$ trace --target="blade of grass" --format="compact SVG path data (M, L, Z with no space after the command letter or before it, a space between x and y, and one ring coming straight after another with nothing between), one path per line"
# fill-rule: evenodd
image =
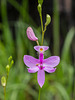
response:
M22 0L22 3L21 7L22 5L21 14L23 22L28 22L29 18L28 11L28 0Z
M5 38L3 38L7 51L10 53L7 55L10 55L12 51L13 47L13 42L12 37L11 33L12 34L9 28L9 26L7 16L7 1L5 0L1 0L1 12L2 22L3 28L2 29L3 33L3 37ZM13 51L14 51L14 50L13 49Z
M64 62L65 61L69 62L70 60L69 61L70 57L69 59L69 53L72 41L75 34L74 32L74 28L71 28L67 34L64 44L62 51L61 58Z
M16 8L16 11L17 9L20 13L21 11L21 5L15 0L7 0L12 6Z
M67 92L64 87L65 86L61 86L63 85L57 82L56 81L54 85L59 92L59 93L63 98L65 100L70 100L70 98Z
M20 18L21 22L22 20L26 22L35 26L36 28L37 26L34 21L30 16L28 12L28 0L23 0L22 5L21 5L15 0L7 0L15 9L16 7L16 9L20 14ZM23 3L24 3L24 4L23 5ZM25 7L25 5L26 5L26 6Z
M60 45L59 42L60 40L59 37L60 39L59 34L59 8L57 7L59 7L58 3L59 5L58 1L54 0L53 1L53 49L54 55L59 55L60 51Z

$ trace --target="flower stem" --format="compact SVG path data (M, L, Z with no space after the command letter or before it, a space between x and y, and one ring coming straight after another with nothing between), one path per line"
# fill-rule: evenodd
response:
M42 32L42 36L41 45L43 45L44 35L44 34L46 30L47 24L45 22L45 27L43 29L43 25L42 14L42 10L41 5L38 5L38 9L40 17L41 25Z
M42 15L42 11L40 14L41 25L42 31L43 33L43 24Z
M43 45L44 36L46 29L47 26L45 25L44 29L42 33L42 40L41 45Z
M42 38L41 45L43 45L44 34L43 29L43 24L42 15L42 11L40 14L41 25L42 31Z
M36 42L39 47L39 42L37 40Z
M4 86L4 100L6 100L6 86Z
M40 97L41 89L39 85L39 93L38 100L40 100Z
M6 85L7 85L7 81L8 79L9 73L7 73L6 81Z
M10 73L7 73L6 82L6 86L4 86L4 100L6 100L6 90L7 82L9 74Z
M44 32L42 32L42 40L41 45L43 45L44 36Z

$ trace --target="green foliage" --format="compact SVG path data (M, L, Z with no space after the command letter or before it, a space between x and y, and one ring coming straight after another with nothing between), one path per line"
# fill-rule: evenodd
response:
M70 100L69 96L66 90L62 84L55 82L54 85L57 90L61 96L62 96L63 100Z
M53 49L54 55L59 55L60 49L59 51L60 45L59 44L60 40L59 35L60 37L59 30L60 26L59 25L59 7L58 9L59 5L58 1L54 0L53 1ZM56 50L56 48L57 48L57 49Z
M71 28L69 32L67 34L64 44L62 51L62 60L64 60L68 62L69 60L70 62L70 58L69 57L71 44L75 34L74 32L74 28L75 27Z

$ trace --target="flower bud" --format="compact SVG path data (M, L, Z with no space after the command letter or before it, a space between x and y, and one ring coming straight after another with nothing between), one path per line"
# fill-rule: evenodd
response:
M11 62L11 65L15 64L14 63L13 59Z
M7 73L9 73L10 67L11 66L7 65L6 68Z
M8 59L8 61L12 60L12 56L11 55Z
M28 39L33 41L37 41L38 39L35 35L32 28L30 27L28 27L26 32L27 34Z
M37 4L39 5L37 6L39 14L41 14L41 9L42 11L41 6L41 4Z
M13 66L14 62L12 59L10 66L10 68Z
M49 14L47 14L46 17L46 21L45 25L47 26L51 21L51 18Z
M1 83L3 87L6 86L6 78L3 76L1 79Z

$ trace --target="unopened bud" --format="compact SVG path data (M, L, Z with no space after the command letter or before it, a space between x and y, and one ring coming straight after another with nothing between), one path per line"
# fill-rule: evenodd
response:
M15 64L14 63L13 59L11 62L11 65Z
M37 6L39 14L41 14L41 9L42 11L41 6L41 4L37 4L39 5Z
M1 83L3 87L6 86L6 78L3 76L1 79Z
M47 14L46 17L46 21L45 25L47 26L51 21L51 18L49 14Z
M28 39L33 41L37 41L38 39L35 35L32 28L30 27L28 27L26 32L27 34Z
M12 60L12 56L11 55L8 59L9 61Z
M6 67L7 74L9 72L10 68L10 66L8 64Z

